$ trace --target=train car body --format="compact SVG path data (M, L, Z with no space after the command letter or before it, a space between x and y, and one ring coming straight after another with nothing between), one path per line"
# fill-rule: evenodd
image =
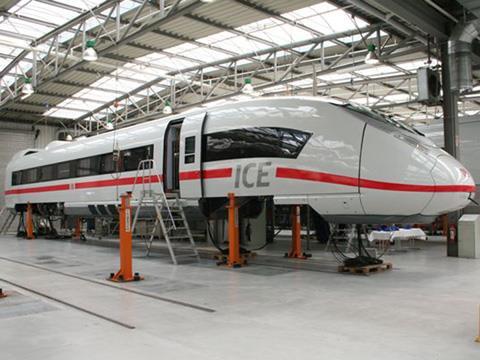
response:
M151 182L158 191L178 191L181 198L194 203L201 199L224 198L230 191L241 197L273 197L276 204L307 204L329 221L365 223L409 222L426 222L441 214L466 207L475 188L471 175L460 163L427 139L409 128L364 109L325 102L314 98L282 97L257 99L208 108L204 108L69 142L53 142L44 149L29 149L16 154L7 167L5 182L6 205L10 208L22 206L28 202L69 215L98 216L113 214L120 194L127 191L140 191L142 182ZM153 158L154 167L151 172L136 171L140 160Z

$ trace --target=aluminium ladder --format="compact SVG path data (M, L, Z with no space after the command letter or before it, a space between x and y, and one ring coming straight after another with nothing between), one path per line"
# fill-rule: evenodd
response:
M156 234L161 232L165 240L172 262L177 266L179 257L195 257L199 262L200 258L181 202L177 193L164 193L161 185L162 183L161 177L152 171L156 166L154 159L149 159L140 161L137 171L132 189L133 194L137 183L142 185L132 224L132 233L138 221L141 220L153 222L153 226L147 243L147 248L146 257L150 254L153 241ZM171 240L188 241L187 247L173 247ZM191 254L176 255L175 250L188 250ZM152 183L159 183L160 192L156 192L152 187Z

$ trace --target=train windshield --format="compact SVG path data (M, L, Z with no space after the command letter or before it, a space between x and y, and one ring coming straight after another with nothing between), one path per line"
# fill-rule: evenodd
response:
M391 117L386 117L366 107L358 105L348 104L341 105L341 106L352 111L362 114L377 121L388 124L412 133L419 135L424 136L424 134L405 124L396 120Z

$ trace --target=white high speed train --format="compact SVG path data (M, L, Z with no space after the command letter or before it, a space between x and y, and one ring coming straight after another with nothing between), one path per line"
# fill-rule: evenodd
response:
M181 198L191 201L215 201L231 192L240 197L273 197L275 204L308 204L328 221L358 223L426 222L441 214L464 208L475 191L475 184L469 172L456 160L419 133L401 124L360 107L336 104L306 97L277 97L237 102L210 108L204 108L69 142L53 142L44 149L27 149L16 154L8 165L5 180L6 206L20 210L29 202L39 210L79 216L102 216L115 214L119 194L132 190L134 182L151 181L159 192L162 186L165 192L178 191ZM154 159L154 176L136 179L137 164L144 159Z

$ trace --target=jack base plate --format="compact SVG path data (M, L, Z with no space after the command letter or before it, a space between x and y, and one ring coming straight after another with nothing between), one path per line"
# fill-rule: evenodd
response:
M139 275L139 273L135 273L133 277L125 278L124 277L120 272L115 273L117 274L111 273L109 278L106 279L113 282L126 282L139 281L144 280L144 277Z

